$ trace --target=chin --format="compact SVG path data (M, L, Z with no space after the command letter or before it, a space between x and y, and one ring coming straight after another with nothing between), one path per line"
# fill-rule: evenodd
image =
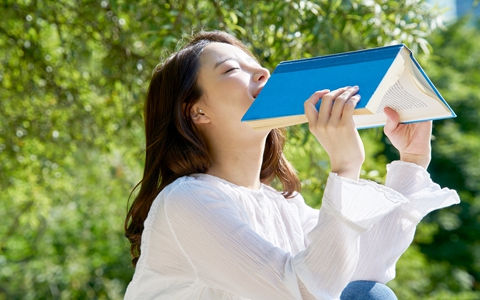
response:
M245 123L246 127L248 127L250 131L254 133L259 136L266 136L264 137L268 136L268 134L273 130L271 129L259 130L255 130L249 125Z

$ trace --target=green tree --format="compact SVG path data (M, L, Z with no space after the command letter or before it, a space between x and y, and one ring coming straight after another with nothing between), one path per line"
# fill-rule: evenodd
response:
M457 118L436 123L434 129L433 158L430 170L433 179L441 185L456 189L461 196L462 204L429 215L418 229L416 251L420 251L425 260L424 268L429 274L428 280L419 280L412 291L422 299L432 297L455 299L480 299L480 243L478 239L480 228L480 137L477 132L480 125L480 69L480 41L476 38L480 33L480 23L475 24L467 19L463 19L449 26L448 30L437 32L428 39L434 50L425 65L431 77L457 114Z
M143 128L142 119L143 101L151 71L160 60L177 48L183 37L201 29L222 29L232 33L247 43L263 64L271 69L280 61L402 42L406 43L416 52L432 50L424 38L436 27L436 14L428 10L423 1L363 0L339 1L240 1L226 0L131 2L124 0L62 0L53 2L44 0L4 0L0 7L0 171L0 299L121 299L125 288L133 273L128 252L128 244L123 235L123 225L129 192L140 178L142 167ZM304 193L312 206L318 206L328 168L326 155L307 133L305 125L289 129L290 141L286 148L303 179ZM381 130L362 131L368 156L363 176L381 181L385 172L380 166L386 162L388 154L384 154ZM412 261L427 260L425 253L419 251L410 253ZM450 162L453 157L438 151L438 156ZM438 232L422 230L426 240Z

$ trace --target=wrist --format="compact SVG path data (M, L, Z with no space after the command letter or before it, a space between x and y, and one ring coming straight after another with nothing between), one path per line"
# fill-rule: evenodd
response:
M355 168L338 168L332 167L331 171L336 174L337 174L337 176L346 178L358 181L360 177L360 171L361 167Z
M424 168L426 170L431 160L431 158L430 154L424 155L411 154L401 153L400 156L400 160L402 161L416 164Z

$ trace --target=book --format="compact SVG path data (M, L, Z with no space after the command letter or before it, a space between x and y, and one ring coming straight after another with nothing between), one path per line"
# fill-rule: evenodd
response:
M403 44L395 45L304 59L281 62L276 68L258 96L244 115L242 121L246 122L253 128L259 130L290 126L307 122L307 118L304 114L304 103L315 91L326 89L334 90L342 87L358 85L361 98L354 112L354 121L357 128L365 128L376 127L385 125L387 118L383 111L385 106L391 107L399 113L400 122L405 123L456 117L455 113L440 94L414 57L411 51Z

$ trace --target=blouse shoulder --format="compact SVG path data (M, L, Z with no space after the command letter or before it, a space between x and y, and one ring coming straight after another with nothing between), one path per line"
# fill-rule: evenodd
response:
M159 198L163 201L173 198L188 202L190 198L198 202L199 201L210 198L219 199L231 198L228 192L228 186L218 178L204 174L192 174L194 175L184 176L179 178L170 184L161 191L157 198Z
M198 192L198 190L208 190L214 188L212 184L207 182L198 180L192 176L184 176L177 179L173 182L165 187L160 193L164 197L168 197L170 194L178 192Z
M239 210L237 199L243 197L243 194L248 193L248 189L236 186L224 180L217 177L204 174L194 174L188 176L180 177L161 191L156 200L161 202L161 206L165 207L165 213L170 212L169 214L186 213L191 214L187 212L193 209L204 210L208 207L219 205L223 207L228 208L231 212ZM257 191L250 191L254 193Z

